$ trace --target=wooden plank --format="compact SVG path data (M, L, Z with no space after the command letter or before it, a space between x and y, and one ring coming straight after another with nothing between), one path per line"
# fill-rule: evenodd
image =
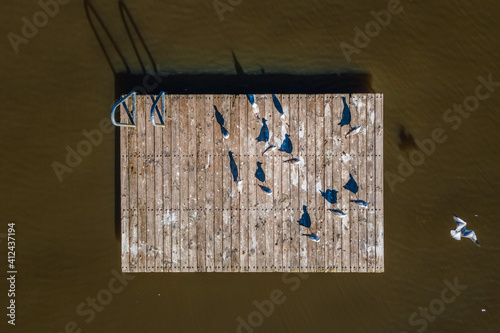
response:
M172 141L171 145L172 151L172 201L171 218L172 240L172 271L177 272L181 272L181 242L180 215L181 208L180 204L181 198L181 179L180 175L181 171L181 149L180 142L182 139L180 132L181 123L180 122L180 96L174 96L171 101L172 121Z
M130 245L129 241L130 235L129 229L130 225L130 202L129 175L128 171L129 167L128 135L129 129L128 127L120 127L115 130L118 130L120 134L120 160L121 164L120 175L120 181L121 191L120 195L121 227L121 264L123 272L130 272ZM123 104L120 107L120 122L128 121Z
M197 259L196 266L196 271L202 272L206 271L206 246L207 242L206 237L206 217L207 212L205 204L206 176L207 150L207 145L205 119L205 96L201 95L195 95L195 104L196 126L196 173L197 177L196 198L196 207L197 211L196 230L197 237L196 242Z
M197 162L197 145L196 116L196 104L195 95L189 95L187 98L187 128L188 148L187 152L188 166L188 225L188 263L187 272L193 272L197 270L197 224L198 220L197 189L198 185Z
M384 216L383 179L384 174L383 173L383 94L377 93L376 96L375 121L376 125L375 136L376 158L375 157L376 169L375 177L376 181L376 209L377 207L376 216L376 272L384 272Z
M333 188L333 161L334 157L333 146L332 115L332 97L329 93L324 96L324 101L323 105L324 109L324 140L325 140L323 148L325 177L324 188L327 189L333 189L338 191L338 188ZM327 210L337 207L326 202L324 204L325 209L324 214L324 238L323 238L325 249L325 271L330 272L333 270L334 262L334 230L333 226L334 220L334 215Z
M240 151L240 170L243 181L241 194L239 196L240 201L239 206L240 227L239 231L240 247L239 251L240 255L239 261L240 265L240 272L249 272L249 230L250 226L248 217L249 199L249 188L250 180L253 176L250 171L249 157L248 114L247 106L248 107L247 97L244 95L238 95L238 114L240 135L239 139Z
M204 131L206 134L207 157L205 167L206 176L205 181L206 194L205 192L206 224L206 268L207 272L213 272L215 269L215 230L214 226L215 222L214 218L215 214L214 194L214 181L215 177L214 171L215 167L214 144L214 133L216 129L214 125L214 100L212 95L205 95L205 124Z
M289 271L291 265L290 261L291 243L291 227L293 222L291 218L290 210L292 206L291 205L290 164L288 163L282 163L293 156L286 154L281 154L281 156L278 160L281 165L281 192L282 197L280 203L280 207L282 210L282 234L281 238L282 242L282 266L281 271L285 272ZM290 119L290 104L289 95L282 94L280 97L281 104L284 112L285 120L281 122L281 139L285 139L285 134L289 134L290 129L289 125Z
M335 272L343 272L342 262L343 250L342 252L343 238L342 239L343 231L343 220L347 220L349 218L349 211L344 206L343 184L342 163L341 159L343 150L342 143L341 128L338 124L342 113L343 103L340 95L336 95L332 96L331 104L332 130L332 140L333 176L333 189L338 191L337 203L334 209L339 209L348 215L343 218L337 216L333 216L333 238L334 242L333 247L333 268Z
M154 169L154 186L153 203L152 203L154 211L154 227L155 231L154 236L155 241L154 256L154 272L163 272L164 270L163 264L164 260L164 233L163 214L164 206L163 179L164 181L163 172L164 170L163 165L164 161L163 154L163 133L165 129L164 127L154 127L153 134L154 132L154 145L152 154Z
M315 116L315 168L314 195L315 197L317 234L320 238L320 242L316 243L317 253L317 261L315 271L324 272L326 268L326 258L325 249L330 239L325 237L325 218L326 200L321 195L320 190L325 191L325 153L324 149L325 143L325 111L324 104L325 100L323 95L315 95L315 110L311 110Z
M311 232L317 234L319 225L318 225L316 200L316 157L316 134L317 134L315 114L316 114L316 100L315 95L307 95L306 103L306 117L307 157L306 161L307 167L307 202L308 210L311 220ZM307 242L307 261L308 259L307 271L312 272L316 271L317 263L317 243L305 237L304 238Z
M304 157L300 155L300 147L299 143L301 139L299 135L299 95L289 95L290 115L289 122L290 126L289 133L294 149L293 149L291 158L297 158L301 159L301 163L294 165L289 165L290 173L290 200L291 204L290 217L290 263L289 270L295 272L300 270L300 231L300 227L298 223L302 212L302 207L300 201L300 177L299 169L304 168Z
M189 205L189 179L188 177L189 161L187 157L188 153L189 130L188 127L188 99L186 95L181 95L179 99L179 134L180 138L178 143L180 151L180 202L180 261L181 271L187 271L189 264L189 231L188 227L189 223L188 209Z
M274 225L276 221L274 218L274 207L273 203L276 196L277 189L274 186L274 157L275 153L268 155L265 165L266 181L268 187L272 189L273 192L271 196L265 195L266 202L265 207L265 245L265 271L274 271ZM266 120L268 118L269 138L269 144L273 142L275 134L274 131L274 123L275 121L273 116L275 112L272 99L272 95L267 94L264 99Z
M361 127L361 131L357 134L358 144L358 157L356 161L358 164L358 173L359 187L358 198L367 201L366 188L367 184L366 169L366 112L367 94L358 94L356 97L358 101L357 103L358 123ZM358 271L361 272L367 272L367 209L358 207L357 211L358 213Z
M223 189L222 185L223 177L223 167L222 163L223 153L223 138L220 127L216 120L215 116L213 117L214 135L214 190L215 198L214 206L215 212L214 216L215 234L215 243L214 254L215 260L214 271L222 271L223 262L222 260L223 232L222 217ZM214 97L214 105L221 113L222 103L222 96L218 96ZM215 114L215 110L211 111Z
M137 133L138 159L138 270L142 272L147 271L146 267L147 263L146 258L147 252L146 248L147 238L147 208L146 185L146 178L145 174L146 168L146 157L145 159L146 151L146 123L145 102L144 98L137 97L138 112L136 116L137 118L137 123L138 135Z
M366 163L367 193L368 212L367 213L367 262L369 272L375 272L376 268L376 254L375 243L376 239L375 230L376 223L375 214L376 205L375 196L375 163L374 163L376 151L375 150L375 137L374 133L375 127L375 94L369 94L369 98L367 100L367 116L366 123L367 131L366 135L367 143L366 156L367 154Z
M230 112L230 131L229 146L234 154L235 163L238 169L238 179L242 180L239 186L233 179L230 200L231 200L230 211L231 244L230 254L231 258L231 262L230 271L240 271L240 195L239 191L242 190L244 183L248 181L243 176L241 166L241 160L243 159L240 155L240 123L239 100L238 96L231 96L230 101L229 114Z
M130 246L130 259L129 272L138 272L138 260L139 240L138 236L139 232L138 221L138 168L139 170L138 164L137 137L138 132L136 127L132 127L128 129L129 164L129 172L128 170L129 178L130 210L130 224L129 228ZM129 103L129 111L133 106ZM136 106L139 107L139 102Z
M255 174L257 158L256 151L256 141L255 139L258 135L258 131L260 131L260 126L261 120L256 117L253 109L248 102L247 107L247 114L248 124L247 128L248 136L248 151L249 155L248 178L248 191L249 195L248 199L249 213L249 248L248 253L249 267L249 271L254 272L258 270L258 262L257 257L258 249L257 236L259 224L257 220L257 199L258 197L257 192L261 190L257 186L257 180L254 175Z
M342 211L350 215L342 220L342 272L350 272L350 220L352 217L352 212L350 209L350 201L349 203L350 194L344 190L340 190L342 206ZM350 164L350 155L349 157L350 150L349 139L345 136L349 129L347 125L341 127L340 131L341 137L341 146L342 154L341 158L342 162L342 178L342 186L349 180ZM344 98L348 106L350 103L349 95L343 94L338 96L340 99ZM342 115L343 105L339 111L337 124L341 121Z
M310 168L308 156L308 138L307 115L307 95L299 94L299 115L298 119L299 133L299 152L304 160L305 166L299 169L299 199L300 205L299 220L304 208L308 208L308 213L311 214L311 207L308 207L308 169ZM309 254L308 249L308 239L301 235L310 232L301 225L299 229L300 247L300 272L307 272L308 270ZM314 220L312 216L310 220Z
M266 265L266 229L267 215L265 210L266 208L267 195L262 191L260 187L257 187L257 203L256 207L257 213L257 222L256 226L257 248L256 250L257 254L257 272L264 272ZM257 138L263 125L263 119L268 120L266 112L267 112L265 104L265 95L255 95L255 100L262 119L259 119L254 138ZM251 142L255 142L256 149L255 154L257 154L257 160L265 162L262 166L266 174L267 164L266 160L262 160L261 155L268 143L258 142L250 138ZM268 186L266 176L266 182L260 185ZM254 166L256 169L256 164Z
M155 174L154 161L154 151L155 147L154 140L154 128L150 120L150 110L153 102L149 96L142 96L145 104L144 112L145 120L145 129L146 153L144 162L145 166L144 174L146 181L146 245L146 271L155 270L155 261L156 263L155 255L157 248L155 236L156 232L155 215L155 183L154 178Z
M350 260L351 272L358 272L358 214L359 206L351 202L350 207L351 212L350 221L351 238L350 245ZM350 135L348 136L350 147L350 157L349 161L350 171L352 174L359 187L361 184L359 173L357 160L359 159L358 148L358 135ZM354 127L359 126L359 112L356 106L359 101L359 96L355 95L351 95L351 101L349 104L351 112L351 126ZM350 193L350 199L353 200L359 199L358 195Z
M273 255L274 259L272 271L282 271L283 257L283 205L284 200L282 190L282 158L288 154L284 153L278 154L274 153L271 156L273 163L273 203L272 207L273 213L273 221L272 225L274 238L273 241ZM272 142L279 147L281 143L285 138L286 130L280 114L274 106L272 95L268 98L270 99L273 118L272 130L273 136ZM282 100L281 95L275 95L282 107Z
M230 168L230 163L229 152L232 148L228 139L224 139L222 165L223 163L223 183L222 181L223 199L222 209L223 217L223 234L222 271L227 272L231 270L231 244L232 240L231 229L231 194L233 183L233 179ZM230 110L229 110L231 101L229 95L223 95L222 100L222 105L219 111L225 120L224 125L227 131L231 132Z
M163 243L164 247L163 266L165 272L172 272L172 250L173 246L172 239L172 215L174 212L172 209L172 181L173 177L172 170L172 104L172 95L165 95L165 127L161 130L163 137L163 195L164 199L163 201L164 205L163 214Z

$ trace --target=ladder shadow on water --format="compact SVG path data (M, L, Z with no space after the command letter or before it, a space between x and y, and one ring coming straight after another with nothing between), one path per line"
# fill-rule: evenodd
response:
M299 94L358 93L372 93L371 76L368 72L356 71L346 71L330 74L304 74L282 73L267 73L261 68L261 74L246 74L232 49L227 51L232 53L232 59L236 74L172 74L159 72L157 64L134 20L129 10L123 1L118 1L120 16L133 49L136 59L132 64L140 66L140 71L134 72L105 23L89 0L84 0L84 8L87 19L111 70L114 76L115 87L114 92L116 100L132 91L137 91L138 94L157 94L163 91L174 94ZM115 236L118 240L121 234L120 181L120 129L115 130Z

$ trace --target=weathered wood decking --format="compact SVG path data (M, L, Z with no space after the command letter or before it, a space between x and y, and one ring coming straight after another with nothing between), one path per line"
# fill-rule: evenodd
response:
M245 95L167 95L166 100L166 123L164 128L153 126L150 121L151 97L137 95L137 126L133 128L120 127L122 250L122 271L127 272L355 272L384 272L383 179L383 94L325 95L277 95L286 116L282 121L270 95L255 95L260 117L268 119L269 143L279 147L288 133L293 144L293 154L278 151L262 156L266 144L256 141L262 125ZM339 126L343 108L342 96L350 106L353 126L362 125L361 133L345 137L349 126ZM309 231L298 224L304 205L312 220L311 230L322 239L317 243L301 235ZM266 195L256 184L261 184L254 175L257 161L262 162L266 177L264 185L272 189L272 195ZM239 188L231 176L229 150L233 153L242 182ZM224 139L215 117L214 104L222 115L230 138ZM333 188L339 192L337 204L331 204L318 192ZM351 173L360 187L357 196L343 188L349 178ZM336 208L348 213L344 219L334 216L328 208ZM365 210L349 200L364 199L369 205ZM282 162L291 158L298 158L302 161L296 165Z

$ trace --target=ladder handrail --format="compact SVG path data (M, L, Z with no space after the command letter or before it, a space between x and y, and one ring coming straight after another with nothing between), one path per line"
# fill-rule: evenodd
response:
M120 99L119 101L115 103L111 111L111 119L112 123L116 126L131 127L135 127L136 123L136 93L137 92L133 91L128 94ZM116 109L123 103L124 107L129 119L130 119L131 123L124 123L116 122L115 117L115 113ZM125 102L131 95L133 99L133 109L129 110L126 103Z
M151 97L153 100L153 104L151 108L151 121L153 125L153 126L160 127L165 127L165 96L166 92L162 91L158 96L156 100L155 100L152 95ZM160 121L160 125L155 122L155 117L154 112L156 108L157 112ZM160 112L156 106L161 97L161 115Z

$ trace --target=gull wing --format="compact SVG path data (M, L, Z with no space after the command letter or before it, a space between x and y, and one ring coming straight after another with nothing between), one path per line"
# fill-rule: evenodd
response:
M479 245L475 232L472 230L465 230L462 235L464 237L469 238L475 243L478 245Z
M454 215L453 214L453 218L457 224L457 226L456 230L459 231L464 227L465 227L467 223L465 221L458 217Z

